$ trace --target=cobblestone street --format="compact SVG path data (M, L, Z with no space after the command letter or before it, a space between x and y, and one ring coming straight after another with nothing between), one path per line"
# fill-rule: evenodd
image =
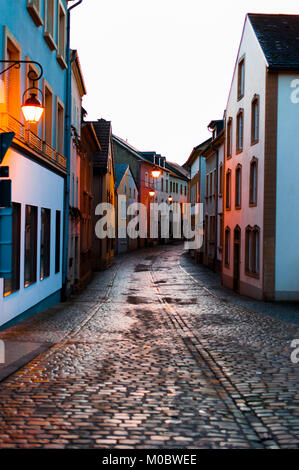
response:
M153 448L299 448L299 365L291 362L291 342L299 337L299 325L253 311L217 295L196 278L196 267L184 254L182 246L165 246L132 253L119 259L110 271L98 273L85 291L68 302L31 317L1 332L0 337L4 342L33 342L48 345L48 349L0 383L0 448Z

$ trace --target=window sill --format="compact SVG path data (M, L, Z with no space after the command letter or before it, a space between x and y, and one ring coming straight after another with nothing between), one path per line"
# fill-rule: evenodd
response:
M249 207L253 207L251 208L256 207L257 207L257 203L249 203Z
M43 21L39 13L34 4L30 3L27 4L27 9L34 22L37 27L39 27L43 25Z
M255 140L251 140L251 146L252 146L256 145L259 141L259 139Z
M62 69L67 69L67 65L63 57L59 54L57 54L57 61Z
M44 32L44 38L48 45L51 51L56 50L57 50L57 47L52 36L49 32Z
M228 160L232 158L232 154L228 155L226 157L227 161Z
M243 94L237 97L237 101L239 102L240 101L244 98L244 92Z
M243 148L238 149L236 151L236 155L238 155L242 153L243 152Z
M245 274L249 277L257 279L260 279L259 273L253 273L249 271L245 270Z
M235 210L239 210L237 211L241 210L241 206L235 206Z

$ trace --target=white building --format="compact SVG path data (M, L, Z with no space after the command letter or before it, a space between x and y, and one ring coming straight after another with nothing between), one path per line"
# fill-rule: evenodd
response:
M299 300L299 246L298 242L299 224L298 210L299 192L298 178L299 170L299 134L298 130L299 114L299 55L298 51L299 15L287 15L247 14L245 22L227 105L226 116L225 187L223 283L245 295L260 299L281 300Z
M216 271L222 271L223 219L223 174L224 152L224 142L225 138L224 131L224 120L211 121L208 127L212 133L212 139L202 152L202 156L206 159L205 172L205 195L204 218L204 255L203 260L204 264Z

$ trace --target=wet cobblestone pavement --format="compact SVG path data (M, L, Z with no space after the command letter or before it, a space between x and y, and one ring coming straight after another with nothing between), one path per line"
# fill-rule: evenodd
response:
M148 448L299 448L299 365L291 362L291 342L299 336L299 326L254 312L216 296L189 274L195 267L185 258L181 267L183 250L182 246L170 246L141 251L122 257L111 270L97 275L86 291L69 302L32 317L0 333L1 340L48 342L54 345L0 384L0 448Z

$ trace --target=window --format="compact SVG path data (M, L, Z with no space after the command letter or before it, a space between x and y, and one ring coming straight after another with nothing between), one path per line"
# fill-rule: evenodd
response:
M127 192L127 186L125 183L124 188L124 193L126 196ZM110 201L109 200L110 196L110 195L111 194L107 193L108 194L107 199L109 203Z
M223 191L223 164L221 163L219 167L219 197L222 197Z
M170 182L170 192L172 192L172 186L173 186L172 182Z
M214 177L214 195L216 198L217 190L217 175L216 168L213 173L214 173L213 179Z
M56 45L54 39L54 29L55 7L55 1L53 0L45 0L45 20L44 37L50 48L52 50L56 49Z
M219 249L222 250L223 248L223 214L220 214L219 217Z
M18 203L12 203L13 218L12 222L13 226L12 247L12 278L4 280L4 296L7 296L20 289L20 244L21 222L21 205Z
M42 280L50 276L50 238L51 216L51 210L42 208L41 211L41 240L40 263L40 279Z
M184 186L180 185L180 193L182 196L183 192L183 187Z
M256 226L253 228L248 226L246 230L246 246L245 267L246 273L250 275L257 276L259 275L259 235L260 229Z
M61 233L61 213L60 211L56 211L56 234L55 256L55 273L59 273L60 271L60 247L61 241L60 243Z
M24 286L27 287L36 282L37 276L37 207L33 206L26 205L25 220L25 267Z
M209 194L209 175L206 175L206 198L208 198Z
M226 268L227 267L229 267L230 263L230 243L231 233L229 228L227 227L225 230L225 255L224 260Z
M229 118L227 126L227 157L231 157L232 153L232 118Z
M44 94L45 110L43 116L43 138L46 144L51 147L53 146L53 93L51 88L44 82ZM46 145L46 152L48 150Z
M165 184L166 188L165 190L168 194L168 180L166 180Z
M187 186L185 186L184 189L184 194L186 197L187 193Z
M235 205L236 209L240 209L241 207L241 183L242 169L241 165L238 165L235 172Z
M211 172L209 176L209 196L212 197L213 191L213 173Z
M209 239L210 243L214 243L215 239L215 216L211 216L210 219L210 232L209 236L210 235Z
M161 191L164 191L164 180L165 179L161 178Z
M208 245L209 229L209 216L206 215L205 218L205 251L206 253L208 249ZM194 222L194 227L195 225L195 220Z
M5 82L7 107L6 110L8 114L20 122L21 116L21 99L20 76L20 69L16 67L13 67L5 73ZM21 49L19 45L13 37L8 31L5 27L6 49L6 55L5 60L21 60ZM21 130L17 122L14 122L16 133L21 132Z
M252 207L257 205L257 181L258 163L256 158L255 158L251 161L250 168L250 184L249 199L249 203Z
M238 65L238 100L240 100L244 95L245 77L245 58L241 59Z
M226 174L226 209L229 210L230 210L231 206L231 170L228 170Z
M42 19L40 15L40 5L41 1L39 0L27 0L27 9L31 16L34 22L37 27L41 26L43 23Z
M176 183L176 192L178 195L178 183Z
M63 106L58 98L56 98L56 148L57 152L61 155L63 155L64 151L64 110Z
M149 177L147 171L145 174L145 187L148 187L149 181Z
M256 94L252 102L251 111L251 143L252 145L257 143L259 139L259 98Z
M236 135L237 133L237 152L242 152L243 148L243 133L244 123L243 110L240 110L237 116L237 130Z
M67 66L65 61L66 39L66 15L61 3L59 3L58 14L58 42L57 59L59 63L62 68L66 68Z

